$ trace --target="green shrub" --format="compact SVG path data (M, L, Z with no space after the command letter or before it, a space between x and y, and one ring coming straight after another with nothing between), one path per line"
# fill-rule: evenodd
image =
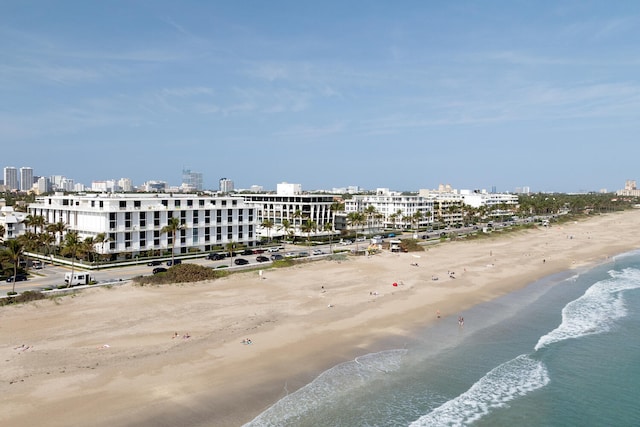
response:
M140 285L153 284L160 284L181 283L211 280L222 277L229 273L217 270L211 268L198 265L185 263L176 265L169 268L166 272L148 276L138 276L133 278L133 282Z

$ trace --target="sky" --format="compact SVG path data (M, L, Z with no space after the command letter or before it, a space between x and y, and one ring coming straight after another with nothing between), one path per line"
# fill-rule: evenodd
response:
M366 1L156 0L66 1L4 0L0 6L0 166L32 167L37 176L64 175L88 186L94 180L130 178L135 186L154 179L180 186L183 168L203 174L204 188L217 189L220 177L233 180L237 189L259 185L273 191L280 182L299 183L305 191L355 186L370 190L418 191L449 183L453 188L509 191L528 186L532 192L614 191L623 188L626 179L640 180L640 1Z

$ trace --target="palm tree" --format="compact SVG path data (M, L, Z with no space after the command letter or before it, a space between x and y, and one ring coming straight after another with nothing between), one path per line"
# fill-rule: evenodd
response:
M294 227L294 232L295 233L296 230L300 228L300 222L303 217L302 213L298 208L293 214L293 219L294 219L293 223ZM293 241L294 245L295 243L295 234L294 234Z
M58 246L59 249L62 245L63 235L67 228L67 226L64 222L60 221L56 222L58 223L50 224L46 227L47 231L51 232L55 237L55 234L59 234L59 239L57 240Z
M289 235L292 228L292 226L291 222L287 219L283 219L281 224L278 228L284 230L285 234L285 235Z
M225 249L229 252L229 256L232 257L234 256L234 253L238 246L238 243L234 242L235 241L230 241L225 245Z
M317 223L308 219L306 219L304 223L301 226L301 231L305 233L307 233L307 245L310 250L310 233L317 229Z
M46 220L45 220L44 216L38 215L33 216L29 214L29 216L28 214L23 222L25 226L25 227L30 228L28 227L33 227L33 232L35 233L36 232L38 228L42 230L46 224Z
M393 213L389 215L389 219L391 222L394 229L396 228L396 222L398 218L398 217L397 213Z
M266 229L267 231L267 236L269 243L271 240L270 235L271 231L274 227L274 221L269 219L266 219L262 222L261 227Z
M417 233L417 231L419 228L420 222L422 221L423 217L423 213L420 211L416 211L412 216L412 221L415 226L414 229L414 233Z
M96 244L100 244L101 245L101 249L100 254L98 258L97 268L99 269L100 259L100 257L104 255L104 245L108 240L106 233L98 233L95 238L94 241Z
M359 212L350 212L347 216L347 221L350 226L354 228L355 232L356 247L356 251L358 251L358 226L365 224L365 217L363 213Z
M69 281L66 287L70 287L73 282L74 273L75 267L75 261L78 251L82 249L82 243L80 239L77 231L70 231L65 235L64 242L64 254L70 255L71 259L71 276Z
M15 285L17 273L18 266L24 250L24 246L19 240L15 239L9 239L6 244L6 248L4 254L13 265L13 269L14 273L13 275L12 294L15 294Z
M330 247L330 253L333 254L332 244L333 232L333 223L329 222L324 224L324 231L328 232L329 233Z
M4 242L4 238L6 231L5 227L2 225L0 225L0 242Z
M179 218L175 217L171 217L168 221L168 224L161 229L161 233L168 233L171 240L171 259L172 261L171 266L175 265L174 260L175 236L178 230L182 228Z
M88 262L93 263L95 256L94 257L95 251L95 245L96 243L94 237L89 236L82 241L81 250L84 258L85 254Z
M367 226L369 230L369 234L371 234L371 226L372 218L376 215L377 211L374 205L369 205L365 208L364 213L366 217Z
M44 246L46 249L46 253L47 255L51 255L51 246L55 241L55 237L51 234L48 232L44 232L39 235L40 244Z

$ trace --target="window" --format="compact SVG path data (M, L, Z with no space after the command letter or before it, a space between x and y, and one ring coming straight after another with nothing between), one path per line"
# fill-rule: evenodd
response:
M174 202L174 206L177 208L179 208L181 205L181 201L179 200L175 200Z
M139 219L140 223L140 227L142 228L146 227L146 212L141 212L140 215Z
M134 208L139 209L140 209L141 205L141 201L139 200L135 200L134 203Z
M117 219L116 213L112 212L110 213L109 214L109 226L112 230L116 229L117 225Z
M121 209L125 209L126 207L126 201L119 201L119 208Z

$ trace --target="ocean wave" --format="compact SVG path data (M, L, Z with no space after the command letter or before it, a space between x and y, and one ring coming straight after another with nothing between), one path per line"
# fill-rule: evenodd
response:
M624 317L627 313L623 298L622 291L640 288L640 270L633 268L627 268L621 271L609 271L610 278L596 283L589 288L581 297L567 304L562 311L562 323L555 329L541 337L534 348L536 351L553 343L594 334L606 332L611 328L615 320Z
M449 401L410 424L410 427L432 427L447 426L451 427L468 425L489 413L491 409L502 407L508 402L514 399L525 395L532 391L545 386L549 381L547 369L541 361L535 360L526 355L521 355L493 369L477 382L467 391L456 398Z
M298 418L320 407L344 400L344 396L384 375L399 369L403 358L407 352L406 348L373 353L358 357L354 360L340 364L322 373L311 383L284 397L244 426L242 427L265 427L291 425Z

